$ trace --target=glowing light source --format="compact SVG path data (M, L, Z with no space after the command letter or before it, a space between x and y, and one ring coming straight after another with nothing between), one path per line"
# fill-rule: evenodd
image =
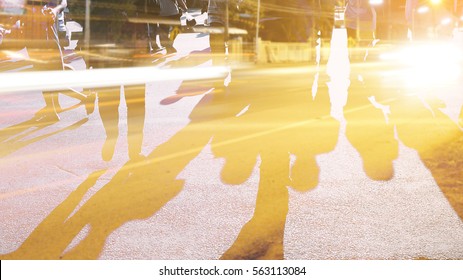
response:
M417 13L422 14L429 12L429 7L427 6L422 6L417 9Z
M452 21L452 19L450 18L445 18L441 20L441 24L444 25L449 25Z
M369 0L369 3L372 5L379 5L383 4L384 1L382 0Z
M406 85L413 88L421 88L425 89L457 81L462 72L461 65L463 57L462 51L456 45L446 44L426 44L424 45L417 45L409 47L397 52L385 54L380 56L381 59L387 61L396 61L402 63L402 67L397 68L396 74L403 78Z
M435 5L442 3L441 2L441 0L431 0L430 2Z

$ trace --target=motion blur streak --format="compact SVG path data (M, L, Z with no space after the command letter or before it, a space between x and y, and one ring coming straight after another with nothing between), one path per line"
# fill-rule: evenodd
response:
M180 69L161 69L153 67L138 67L134 68L95 69L87 71L55 71L23 73L3 73L0 77L0 93L7 93L34 90L61 90L74 87L98 88L111 86L143 84L147 82L179 80L197 80L224 77L228 74L228 68L224 67L186 68Z

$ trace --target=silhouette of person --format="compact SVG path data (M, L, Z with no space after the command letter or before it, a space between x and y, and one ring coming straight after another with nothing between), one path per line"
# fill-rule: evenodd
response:
M312 0L312 8L314 12L313 16L315 36L320 30L320 37L324 40L330 40L331 38L334 25L334 9L336 0L323 0L325 1L317 0Z
M398 141L417 152L423 164L429 169L437 184L459 217L463 220L463 205L461 198L463 191L459 183L463 177L460 170L462 162L461 157L463 133L456 123L452 120L441 110L445 105L436 93L441 94L442 88L429 85L425 88L418 86L410 86L407 80L411 78L396 69L403 66L399 64L384 64L380 71L386 71L389 75L384 75L376 70L368 72L362 71L363 81L352 83L349 92L348 102L345 108L344 113L347 122L346 127L346 135L351 143L361 155L366 175L375 180L391 180L394 174L393 162L398 156ZM353 77L357 73L358 68L354 68L352 72Z
M367 176L374 180L391 180L394 174L393 162L398 156L398 142L395 138L395 131L394 126L388 118L389 116L386 108L381 108L380 105L387 106L381 103L385 96L384 91L379 80L376 73L368 75L370 73L359 69L359 65L353 63L351 73L351 81L346 105L344 108L344 116L346 120L346 137L359 153L362 158L364 171ZM363 80L357 80L360 74Z
M226 159L221 174L222 181L229 184L240 184L247 179L260 158L260 178L254 214L241 230L232 246L222 255L221 259L284 259L283 243L286 218L289 205L288 186L300 192L315 188L318 184L319 169L314 156L333 150L337 142L339 127L339 123L330 116L330 101L327 90L326 84L322 84L314 96L310 94L311 85L307 82L307 75L291 75L292 68L285 68L286 74L278 71L264 75L237 74L239 83L230 85L226 104L241 105L241 114L227 119L212 140L212 150L215 155ZM284 82L291 77L291 86ZM317 73L308 71L315 77ZM246 87L238 86L246 83ZM296 157L293 163L291 157Z
M306 76L301 74L294 82L294 88L288 89L280 83L258 83L265 77L259 76L250 77L249 73L243 72L237 79L245 83L229 84L234 89L226 94L215 91L208 92L190 114L191 122L168 140L158 146L139 164L125 164L112 179L79 208L75 209L87 191L105 171L93 173L59 206L39 225L19 248L1 259L36 258L95 259L101 254L106 240L113 231L129 221L149 218L182 190L183 182L177 179L178 174L211 142L214 155L225 158L225 165L221 175L224 183L240 183L248 178L257 161L257 157L261 158L261 177L254 216L241 231L236 241L221 258L272 259L283 258L283 238L285 221L288 209L288 185L302 192L315 187L318 182L318 167L315 161L315 155L332 150L337 142L339 124L329 116L329 100L326 92L316 96L315 100L308 94ZM90 225L88 234L70 250L65 250L86 225ZM273 74L268 78L285 80L290 75ZM297 156L295 163L290 167L290 154ZM249 105L250 110L240 115L241 111ZM248 84L255 85L248 89ZM277 109L274 104L280 105Z
M463 220L463 203L461 199L463 195L463 189L461 185L462 177L461 167L463 163L461 157L462 151L463 133L456 123L440 110L445 105L438 99L431 96L423 98L418 95L404 94L397 91L395 96L397 101L390 104L391 108L391 119L396 127L398 138L407 146L417 151L424 165L429 169L437 184L461 220Z
M210 34L209 33L211 52L215 60L215 65L222 64L225 55L227 40L228 42L227 34L225 34L226 16L226 10L228 7L230 1L226 0L211 0L202 2L203 10L207 11L208 16L207 21L207 25L214 28Z

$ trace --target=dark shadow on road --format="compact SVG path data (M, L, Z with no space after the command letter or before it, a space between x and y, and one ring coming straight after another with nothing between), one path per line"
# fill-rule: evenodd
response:
M308 67L302 69L304 74L300 75L301 67L280 68L273 69L257 69L235 75L236 86L217 88L204 96L190 115L191 122L166 142L160 145L147 157L138 161L130 161L120 169L112 179L71 215L83 193L95 183L100 173L92 174L81 186L47 217L16 251L1 257L16 259L32 258L69 259L98 259L109 235L124 224L130 221L150 218L182 190L184 182L175 178L210 142L215 156L225 158L226 163L221 176L225 183L238 184L247 179L260 157L260 180L254 216L243 228L232 246L221 258L226 259L284 259L283 240L286 217L288 209L288 186L300 191L305 191L317 186L319 169L315 159L316 155L328 152L335 147L338 137L339 123L330 116L330 102L325 85L313 100L311 93L311 85L305 74L315 75ZM71 243L86 227L89 232L70 249ZM283 83L291 76L291 88ZM39 241L47 239L46 246ZM291 160L292 155L296 158L292 165Z
M94 259L98 258L109 235L115 230L127 222L151 217L168 202L176 196L183 188L183 181L175 179L189 162L195 158L208 143L217 128L217 119L228 113L228 106L222 102L224 93L222 89L217 89L204 96L194 110L191 117L191 123L181 130L166 142L158 146L149 156L130 160L117 173L111 180L92 196L70 216L72 211L82 198L74 193L50 214L25 241L18 250L6 255L1 256L1 259L32 259L36 258L57 259ZM78 188L77 193L94 185L101 174L92 175ZM69 248L73 240L89 225L89 231L73 248ZM137 103L137 99L128 98L127 102ZM46 247L39 241L47 239ZM102 102L100 106L107 107ZM71 203L74 207L70 211ZM61 221L49 223L57 220Z
M4 260L11 259L58 259L63 249L67 247L72 240L73 236L69 234L68 218L76 208L82 200L84 196L91 187L94 186L99 177L104 174L106 170L101 170L92 173L59 205L39 224L24 242L20 245L18 249L11 253L3 255L0 255L0 259Z

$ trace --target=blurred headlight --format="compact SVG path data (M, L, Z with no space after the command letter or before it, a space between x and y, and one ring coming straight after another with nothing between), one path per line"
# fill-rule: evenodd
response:
M456 46L451 44L426 44L422 45L415 45L407 47L400 51L381 55L380 60L393 62L396 65L395 70L390 74L395 76L399 75L404 81L406 86L415 87L427 87L438 86L450 83L457 80L461 74L462 54L462 50Z

